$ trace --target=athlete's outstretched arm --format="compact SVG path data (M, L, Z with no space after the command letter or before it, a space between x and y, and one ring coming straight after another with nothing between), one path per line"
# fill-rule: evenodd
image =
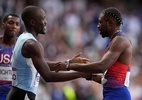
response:
M116 37L112 42L109 49L104 55L101 60L97 62L93 62L88 64L79 64L77 63L73 64L69 64L68 68L65 63L60 62L56 64L56 67L58 67L58 70L56 71L63 70L72 70L84 72L91 73L103 73L111 66L116 62L123 51L127 48L128 48L129 44L129 42L125 40L127 39L124 37Z
M68 60L68 62L67 61L67 60L65 61L61 61L64 63L85 63L90 63L90 60L87 58L81 57L82 52L81 54L81 52L76 55L72 57L74 58L68 59ZM56 67L53 66L58 62L60 61L46 61L51 71L56 71Z
M45 60L43 55L44 53L42 45L38 42L33 40L27 40L24 44L23 49L22 47L22 52L23 56L28 57L26 58L31 58L35 67L39 73L43 78L46 82L57 82L66 81L74 79L84 77L82 78L87 78L87 79L92 77L92 75L90 74L83 73L79 72L65 73L58 73L50 71L50 69L46 61Z

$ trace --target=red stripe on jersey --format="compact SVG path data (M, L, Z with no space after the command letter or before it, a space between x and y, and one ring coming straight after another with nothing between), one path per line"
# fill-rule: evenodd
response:
M107 81L104 85L104 87L115 87L124 86L125 79L126 77L127 71L130 71L130 66L125 65L119 62L115 62L107 71L106 75L105 73L105 79L106 77Z

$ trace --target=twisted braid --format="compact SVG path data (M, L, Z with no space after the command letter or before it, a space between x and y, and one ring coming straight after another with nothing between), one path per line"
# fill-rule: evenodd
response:
M110 18L114 18L116 21L116 23L119 27L122 23L123 25L122 18L121 14L119 10L113 7L111 7L106 9L102 12L104 15L106 20L110 20Z

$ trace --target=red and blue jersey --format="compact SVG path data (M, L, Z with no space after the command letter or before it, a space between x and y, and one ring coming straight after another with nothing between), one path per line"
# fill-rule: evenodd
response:
M0 45L0 94L4 95L8 95L7 94L9 91L12 85L12 74L11 59L12 55L14 47L15 46L11 47L7 47Z
M131 100L131 97L127 87L129 86L129 82L130 70L130 66L125 65L119 62L115 62L107 71L105 75L105 79L107 79L107 81L104 85L103 83L103 100Z
M103 100L131 100L131 98L128 88L127 88L129 85L130 69L131 65L126 65L121 63L117 61L118 62L116 62L111 66L110 67L105 73L104 76L105 79L107 79L106 83L103 84ZM122 32L118 32L117 36L118 35L123 34ZM109 48L108 46L107 51Z
M105 75L105 79L107 79L107 82L102 86L107 87L112 87L110 88L116 87L127 86L128 87L129 86L129 82L130 70L130 66L125 65L119 62L115 62L107 71Z

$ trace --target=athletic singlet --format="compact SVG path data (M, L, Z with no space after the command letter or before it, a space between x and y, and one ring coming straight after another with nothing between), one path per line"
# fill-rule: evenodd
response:
M11 62L11 58L14 47L15 46L9 47L7 47L0 45L0 94L4 95L8 95L7 94L9 91L11 87L12 81L12 71Z
M128 88L129 84L130 71L130 67L131 65L128 66L123 64L119 62L115 62L105 73L105 77L107 80L107 82L102 86L106 87L110 87L110 88L123 86L127 86ZM122 34L126 35L122 32L120 31L119 30L116 34L116 36L120 36ZM106 51L110 48L108 47L107 47Z
M12 58L12 67L13 73L12 80L13 78L12 85L15 87L22 89L26 91L32 92L32 93L36 94L37 89L39 82L39 74L35 68L34 66L31 58L26 58L22 56L22 50L21 52L24 42L25 44L25 41L29 39L33 39L33 40L37 41L31 33L24 32L24 33L20 35L16 43Z
M107 78L107 82L104 84L103 85L103 100L131 100L131 97L127 87L129 86L129 85L130 69L131 65L128 66L128 65L123 64L119 62L115 62L105 73L104 76L106 80ZM117 36L124 33L121 32L118 32L117 35Z
M125 65L119 62L115 62L107 71L105 75L105 79L107 79L107 81L103 86L103 87L107 87L112 88L126 86L128 87L129 86L129 82L130 70L130 66Z

